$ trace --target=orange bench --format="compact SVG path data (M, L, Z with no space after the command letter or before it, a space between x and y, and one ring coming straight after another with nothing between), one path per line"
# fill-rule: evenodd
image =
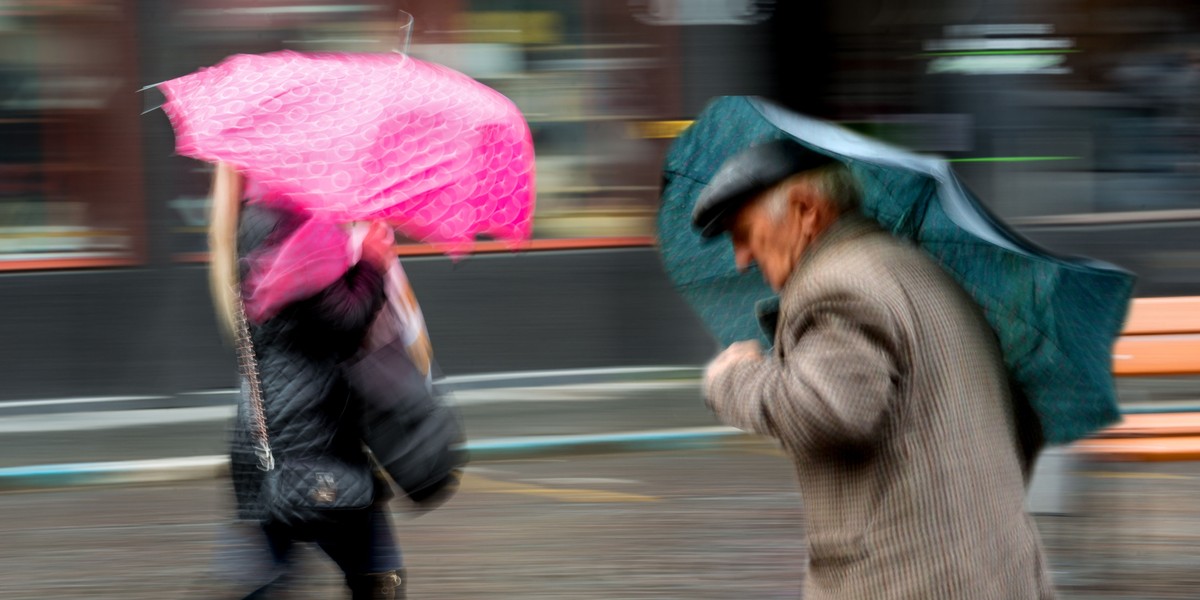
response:
M1119 438L1111 439L1089 439L1076 444L1074 451L1096 460L1116 462L1176 462L1200 460L1200 436L1181 436L1179 437Z
M1190 461L1200 460L1200 413L1128 414L1122 423L1107 429L1088 439L1075 443L1071 451L1096 460L1122 462L1145 462Z
M1126 560L1125 555L1113 556L1102 550L1109 547L1114 528L1118 529L1129 513L1147 511L1146 502L1155 500L1154 489L1142 494L1111 493L1112 475L1119 477L1129 469L1140 470L1148 463L1200 461L1200 411L1150 414L1126 414L1122 422L1065 448L1067 455L1093 465L1104 463L1112 465L1107 476L1068 478L1062 466L1074 461L1058 460L1059 470L1051 470L1049 478L1043 478L1044 487L1055 493L1042 494L1041 500L1051 507L1050 513L1076 513L1084 517L1071 537L1072 553L1082 574L1071 575L1084 581L1095 576L1098 581L1111 581L1106 572ZM1185 375L1200 375L1200 297L1138 299L1134 301L1122 332L1113 349L1113 374L1122 377ZM1065 493L1065 479L1072 479L1071 493ZM1092 570L1105 575L1087 575ZM1140 468L1131 463L1143 463Z
M1200 375L1200 297L1179 297L1175 298L1140 298L1133 301L1121 337L1116 341L1113 351L1113 374L1118 376ZM1200 460L1200 413L1127 414L1123 422L1073 445L1072 451L1094 459L1110 461L1183 461Z
M1124 416L1123 421L1096 434L1093 439L1161 437L1177 437L1200 436L1200 413L1189 412L1185 413L1130 414Z
M1118 376L1174 375L1200 374L1200 297L1180 297L1176 298L1141 298L1133 301L1121 336L1113 346L1113 373Z

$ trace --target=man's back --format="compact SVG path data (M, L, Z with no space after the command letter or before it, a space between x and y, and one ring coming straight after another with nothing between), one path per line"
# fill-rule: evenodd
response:
M837 224L805 257L783 291L776 353L823 408L803 419L789 420L783 410L773 419L773 432L794 457L806 510L811 553L806 598L906 598L1021 599L1053 597L1037 532L1024 507L1024 468L1007 379L995 338L976 306L944 272L920 251L890 236L865 219L850 216ZM850 435L823 435L816 430L837 431L840 427ZM812 421L828 420L826 428Z

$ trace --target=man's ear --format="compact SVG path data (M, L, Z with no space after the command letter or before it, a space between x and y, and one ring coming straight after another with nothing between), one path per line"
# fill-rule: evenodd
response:
M816 190L807 182L801 181L793 184L787 191L787 202L794 215L798 216L802 220L810 219L815 213L819 200L816 194Z

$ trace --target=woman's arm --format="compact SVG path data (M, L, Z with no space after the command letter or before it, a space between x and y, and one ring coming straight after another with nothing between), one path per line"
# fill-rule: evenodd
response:
M384 301L384 274L373 265L361 261L349 269L342 277L310 299L300 303L299 307L306 317L321 323L325 327L340 333L364 332L374 319Z

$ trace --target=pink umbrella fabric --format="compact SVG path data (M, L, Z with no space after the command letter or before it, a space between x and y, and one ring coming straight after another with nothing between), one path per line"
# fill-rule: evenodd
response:
M305 210L320 221L340 223L385 218L407 238L438 245L453 256L467 252L478 234L510 242L514 248L530 237L535 200L533 143L527 123L513 103L497 92L452 69L399 54L301 53L283 51L262 55L235 55L216 65L159 85L168 100L163 107L175 130L177 153L202 160L229 163L238 169L258 192L256 201L285 203Z
M328 287L341 277L359 260L361 238L337 224L309 219L277 245L261 248L247 256L248 274L243 284L243 299L247 318L253 323L261 323L275 316L284 307L293 302L310 297Z

